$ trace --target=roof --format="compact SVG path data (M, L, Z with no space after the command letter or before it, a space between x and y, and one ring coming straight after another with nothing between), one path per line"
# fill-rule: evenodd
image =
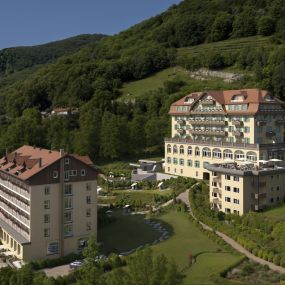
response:
M89 157L90 156L80 156L76 154L68 154L63 152L34 147L25 145L18 149L13 152L8 154L0 160L0 171L11 174L24 181L28 180L30 178L52 164L64 157L69 155L89 166L94 165Z
M284 105L284 102L277 98L271 96L269 92L265 90L255 89L242 89L240 90L227 90L215 91L197 92L191 93L182 98L171 105L169 114L174 115L184 114L186 113L190 114L196 104L206 96L210 96L223 107L223 112L230 114L254 114L258 112L260 104L279 104ZM239 104L247 104L247 110L242 111L226 110L224 105L236 105ZM188 106L186 109L179 111L175 108L178 106ZM232 99L236 96L242 97L241 101L239 100L235 101Z

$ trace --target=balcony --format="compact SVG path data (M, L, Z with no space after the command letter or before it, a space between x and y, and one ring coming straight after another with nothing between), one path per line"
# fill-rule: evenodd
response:
M220 115L225 114L224 110L222 109L216 109L212 110L206 109L200 109L192 111L192 114L203 115Z
M219 130L189 130L189 132L193 135L197 135L214 136L225 136L227 135L225 131Z
M242 126L243 124L243 122L239 120L233 120L232 123L233 125L238 126Z
M222 204L221 200L217 198L214 198L212 201L213 204L220 205Z
M266 133L266 137L269 137L270 138L276 135L277 134L273 131L267 131Z
M186 130L182 129L177 129L177 132L180 134L185 134L186 132Z
M239 131L233 131L233 135L237 137L243 137L243 132Z
M218 193L216 194L222 195L222 190L221 189L217 187L213 187L213 193Z
M190 120L189 118L189 123L193 125L202 125L219 126L224 126L226 125L226 121L209 120Z
M265 199L267 197L267 193L263 192L265 193L261 193L255 194L254 193L255 199Z
M186 123L186 121L181 119L179 119L178 118L177 123L181 125L185 125Z
M264 126L268 123L264 120L261 120L257 121L257 126Z
M283 125L285 123L285 119L281 119L283 120L276 120L275 123L277 125Z

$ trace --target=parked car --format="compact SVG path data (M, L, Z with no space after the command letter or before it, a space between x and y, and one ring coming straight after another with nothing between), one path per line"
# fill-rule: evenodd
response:
M82 266L84 261L82 260L76 260L74 261L69 264L70 269L76 269Z

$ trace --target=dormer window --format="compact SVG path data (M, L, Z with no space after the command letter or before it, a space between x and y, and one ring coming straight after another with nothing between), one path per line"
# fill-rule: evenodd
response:
M69 158L65 158L65 165L69 165L70 161L70 159Z
M232 96L232 97L231 101L234 102L241 102L245 100L245 96L241 95L236 95Z
M190 104L194 102L194 99L190 97L188 97L185 99L185 103L189 103Z
M275 101L274 97L268 94L264 97L265 101L270 102Z

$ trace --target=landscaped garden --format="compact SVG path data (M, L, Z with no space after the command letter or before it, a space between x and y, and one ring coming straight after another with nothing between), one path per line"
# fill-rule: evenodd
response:
M164 254L169 258L173 258L177 264L180 270L185 276L185 284L199 284L203 283L212 284L212 274L217 275L229 266L234 264L241 259L241 255L232 252L230 248L225 246L222 242L219 244L211 238L214 234L203 232L189 217L188 213L176 211L182 207L177 206L169 211L152 219L157 223L161 224L169 233L169 238L151 246L155 254ZM146 223L143 215L125 215L121 213L116 213L116 220L112 223L99 229L99 241L102 242L104 249L108 251L112 250L118 252L127 251L145 244L151 244L161 236L161 233ZM189 266L189 255L196 259L196 262Z

